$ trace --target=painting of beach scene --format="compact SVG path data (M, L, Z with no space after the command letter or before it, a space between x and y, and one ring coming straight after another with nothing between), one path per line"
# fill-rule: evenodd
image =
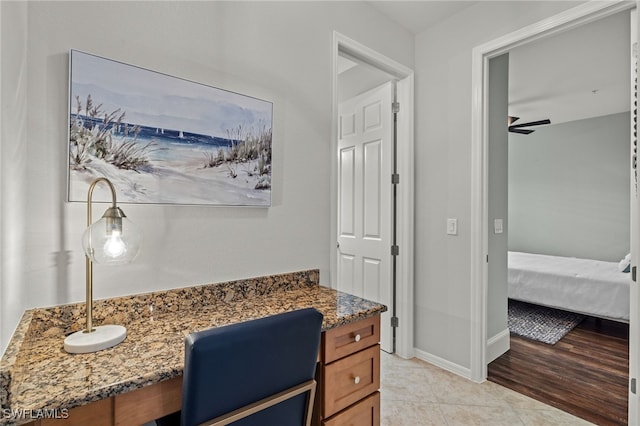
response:
M134 66L71 49L70 61L69 137L68 154L69 158L68 201L86 201L88 187L96 177L106 177L115 185L118 202L129 203L267 207L271 204L272 141L273 103L264 100Z

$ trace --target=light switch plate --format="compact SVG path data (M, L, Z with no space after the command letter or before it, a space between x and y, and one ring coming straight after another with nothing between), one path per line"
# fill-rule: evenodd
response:
M503 219L494 219L494 233L497 234L502 234L503 232Z
M447 234L450 235L457 235L457 219L455 218L448 218L447 221Z

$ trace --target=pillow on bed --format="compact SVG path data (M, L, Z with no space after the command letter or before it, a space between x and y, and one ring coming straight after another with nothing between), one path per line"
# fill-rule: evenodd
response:
M624 259L621 260L618 265L618 268L620 272L628 273L630 272L630 268L631 258L630 254L627 254Z

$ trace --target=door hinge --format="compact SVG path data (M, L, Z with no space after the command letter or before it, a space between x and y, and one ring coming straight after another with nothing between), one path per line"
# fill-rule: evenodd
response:
M392 245L391 248L391 255L394 256L398 256L399 254L399 246L397 245Z
M489 256L487 253L486 258L486 263L489 263Z
M397 173L393 173L392 176L391 183L394 184L399 184L400 182L400 175Z
M630 391L634 394L636 394L636 378L631 378L630 381Z
M632 268L632 279L635 283L636 282L636 278L637 268L638 267L634 266Z
M394 316L395 317L391 317L391 327L399 327L399 318Z
M400 106L399 102L393 102L392 105L392 113L396 114L400 112L399 111Z

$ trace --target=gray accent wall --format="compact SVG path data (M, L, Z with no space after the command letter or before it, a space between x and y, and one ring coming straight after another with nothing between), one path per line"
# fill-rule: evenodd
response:
M530 135L509 134L509 187L508 191L509 225L508 250L534 253L613 261L619 261L629 252L630 196L629 139L630 117L628 112L540 127Z
M507 171L508 151L508 134L506 124L506 118L508 114L509 53L490 59L489 64L489 83L488 106L489 113L488 132L488 231L488 254L489 258L488 269L487 322L487 337L492 338L508 328L507 321L507 249L508 231L507 215L508 175ZM494 232L494 219L503 219L503 233Z

